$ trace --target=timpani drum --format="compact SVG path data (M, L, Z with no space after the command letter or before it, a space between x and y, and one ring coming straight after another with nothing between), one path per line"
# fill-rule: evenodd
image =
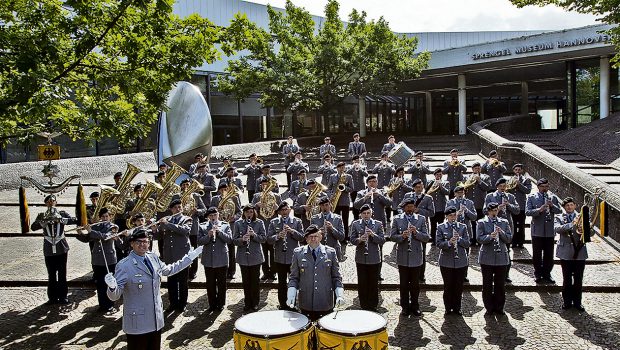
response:
M233 333L234 345L236 350L297 349L307 350L314 349L314 327L307 317L299 313L288 311L276 310L274 311L268 311L251 313L240 318L235 322Z
M410 148L403 142L399 142L388 154L388 157L395 166L397 168L405 165L410 159L414 157L414 151Z
M344 350L355 349L365 349L380 350L387 349L388 345L388 334L386 328L387 322L384 317L374 312L362 310L343 310L338 312L334 312L323 317L317 322L316 335L319 350L324 349Z

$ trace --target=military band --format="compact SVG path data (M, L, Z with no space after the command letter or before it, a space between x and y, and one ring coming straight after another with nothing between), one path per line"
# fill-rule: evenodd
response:
M319 213L319 203L323 198L327 198L328 196L324 191L326 188L322 185L314 180L308 180L306 188L297 198L293 205L295 216L301 218L304 227L308 227L310 225L310 221L313 215Z
M501 178L503 178L503 174L508 170L504 162L500 161L496 149L489 152L489 156L481 168L482 172L488 175L490 183L494 183Z
M354 155L351 159L351 165L346 169L346 173L350 175L352 180L351 192L349 193L352 203L356 200L357 196L357 192L363 190L366 186L365 178L369 175L366 169L366 166L361 163L359 155ZM359 210L354 205L352 209L353 219L355 220L359 219Z
M295 155L299 152L300 154L301 149L297 144L293 143L293 137L288 135L287 142L282 149L282 154L284 158L284 167L286 171L290 165L295 159ZM291 176L291 172L290 174L287 170L286 174L287 178L287 187L290 187L291 181L292 181Z
M348 154L351 158L355 156L361 157L363 159L367 156L367 152L366 147L364 142L360 142L360 137L359 133L355 133L353 136L353 141L349 143L347 152Z
M249 158L249 163L243 168L242 174L246 176L246 188L248 196L248 201L251 201L254 195L259 188L257 185L257 181L262 175L261 164L259 164L258 159L256 153L252 153Z
M353 189L353 179L351 175L345 172L345 163L340 161L337 165L337 173L332 175L328 183L328 192L332 201L333 211L342 217L343 222L348 223L349 221L349 214ZM349 237L349 225L345 223L345 241L347 241Z
M331 155L327 154L322 157L323 161L323 163L318 167L317 172L321 177L321 183L325 186L327 186L331 175L336 173L337 172L336 167L333 163L333 158Z
M251 204L256 207L259 219L262 220L264 227L268 227L271 220L277 216L277 208L282 201L280 195L272 192L272 187L276 186L274 181L266 178L261 179L261 192L255 194ZM263 275L261 276L261 280L272 280L276 278L275 270L273 268L275 260L274 259L274 247L264 241L262 244L262 252L264 255L264 260L262 264Z
M472 200L477 214L477 219L472 222L472 228L473 232L476 232L477 221L485 217L484 208L485 200L487 194L491 188L491 184L488 175L481 173L481 164L475 161L472 165L472 174L469 175L465 181L471 185L466 189L466 198ZM476 235L472 235L472 244L477 245Z

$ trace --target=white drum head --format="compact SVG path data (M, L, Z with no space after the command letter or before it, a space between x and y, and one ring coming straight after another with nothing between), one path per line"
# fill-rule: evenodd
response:
M382 316L374 312L362 310L344 310L337 312L333 312L319 319L318 323L320 327L326 330L338 333L351 335L372 332L380 330L386 327L387 323L386 319Z
M243 333L262 337L263 336L269 337L290 334L294 333L306 327L309 323L309 319L304 315L295 312L279 310L272 311L256 312L244 316L238 319L235 323L235 329Z

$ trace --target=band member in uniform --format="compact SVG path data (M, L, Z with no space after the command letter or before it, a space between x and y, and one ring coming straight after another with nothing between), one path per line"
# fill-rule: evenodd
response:
M220 180L218 184L223 184L230 185L231 183L235 185L239 190L243 192L244 188L241 181L238 177L236 177L237 174L235 168L231 166L226 169L224 173L224 176L220 178Z
M481 173L481 166L479 162L475 162L472 166L472 174L468 176L468 180L473 178L476 180L475 184L470 187L466 190L465 197L473 201L477 216L476 220L472 220L472 232L475 233L476 229L477 220L484 218L485 214L483 209L487 193L491 187L488 175ZM474 233L471 237L472 245L477 245L476 236Z
M431 196L422 193L423 189L423 185L421 179L417 179L413 181L413 191L406 194L405 193L404 202L410 198L414 200L415 205L414 210L413 208L414 213L421 215L426 219L433 217L435 213L435 209L433 200ZM424 282L425 280L426 247L428 240L422 242L423 252L422 258L423 262L419 274L420 281Z
M357 192L363 190L365 187L365 179L368 175L365 165L364 167L360 162L360 157L356 155L352 157L352 164L347 168L346 173L352 176L352 191L350 192L351 202L355 201L357 197ZM354 205L352 210L354 219L355 220L359 219L359 210Z
M331 212L332 206L330 199L326 196L321 198L319 202L321 213L313 216L311 222L311 224L320 228L323 236L322 244L333 248L336 252L339 261L345 261L346 257L342 251L343 248L340 242L344 240L345 236L345 229L342 218L341 216Z
M296 153L301 151L300 147L296 144L293 143L293 136L288 136L287 143L283 146L282 153L284 157L284 169L288 169L289 165L295 160ZM291 181L292 181L290 172L286 172L287 180L287 187L290 187Z
M428 164L423 161L424 157L423 152L419 151L414 154L416 159L410 166L406 172L411 174L411 181L418 179L422 179L423 187L425 188L427 184L427 177L426 179L427 174L433 174L433 172Z
M185 213L190 215L193 221L200 221L200 218L204 218L207 211L207 208L200 195L196 193L192 193L193 198L195 202L195 209L193 213ZM198 266L198 262L197 260L192 263L189 269L188 273L190 281L194 280L197 276ZM190 178L185 178L180 182L181 196L187 191L190 184ZM191 230L189 238L191 246L195 249L197 246L197 235L198 231Z
M333 157L328 154L326 154L326 155L322 157L323 161L323 165L322 163L318 168L317 173L321 175L322 175L321 182L322 185L327 186L329 181L329 177L337 172L336 167L332 162L332 158Z
M307 191L306 186L308 185L308 181L306 175L307 170L301 168L297 173L297 180L292 181L289 191L289 197L294 204L297 200L297 197L303 192ZM292 164L289 168L293 166Z
M279 216L270 221L267 233L267 243L274 247L275 264L272 268L275 270L278 276L278 294L279 308L282 310L292 310L286 305L288 283L287 278L292 263L293 253L295 248L299 247L299 242L304 240L303 228L301 220L290 216L291 209L288 203L284 200L278 207L277 211Z
M381 151L383 155L383 153L389 153L396 145L395 141L395 137L392 135L391 134L388 138L388 143L384 144Z
M269 180L263 177L261 184L261 192L255 194L251 204L257 208L259 219L263 221L264 227L268 227L270 222L277 214L277 207L282 201L280 195L275 193L267 193L267 188L269 185ZM274 249L272 245L262 241L263 246L262 251L264 255L264 260L262 264L263 276L261 276L261 280L276 279L275 270L271 268L274 266ZM273 212L267 218L260 213L267 211L267 206L272 206Z
M241 269L243 290L244 294L244 311L257 311L260 296L259 281L260 266L265 261L262 249L263 243L266 243L266 233L264 224L262 220L257 220L255 208L251 203L243 207L243 214L241 218L235 222L233 230L233 240L237 248L236 259Z
M250 163L246 165L242 172L242 174L247 176L246 185L247 190L248 194L248 201L251 201L258 188L257 185L257 180L262 174L261 165L257 163L257 158L256 153L252 153L249 158Z
M299 247L294 250L290 272L286 302L289 307L294 307L297 296L297 291L299 291L298 305L300 312L308 316L310 320L315 321L321 317L332 312L334 305L334 294L336 298L335 302L336 306L344 305L344 292L339 263L334 249L321 244L322 234L318 227L312 225L305 229L305 238L307 245Z
M452 206L456 208L456 221L467 226L468 237L471 245L475 240L471 238L475 233L472 226L472 225L477 219L477 213L472 200L465 198L465 191L463 187L459 185L456 186L454 190L455 197L451 199L446 203L446 207ZM469 282L467 269L465 269L464 282ZM469 245L466 252L469 254Z
M204 194L202 197L202 201L206 206L211 202L212 198L212 192L216 191L216 185L214 176L208 172L208 168L207 164L199 164L196 169L196 171L193 176L193 180L194 179L203 185L203 190Z
M489 152L489 157L486 161L482 166L482 172L489 175L490 183L495 183L499 179L503 177L503 175L507 170L506 164L498 159L497 150L493 150Z
M358 283L358 292L361 309L375 311L378 305L379 286L378 288L380 270L382 258L381 250L380 246L385 242L383 223L377 220L372 219L373 211L371 205L365 204L360 207L360 219L351 223L351 242L356 248L355 258L357 271Z
M158 168L158 172L162 172L166 173L167 172L169 168L167 164L162 162L163 163L160 163Z
M406 198L401 204L404 213L395 216L391 226L390 240L394 242L397 247L396 260L398 267L400 282L400 303L402 310L400 315L407 316L413 313L416 316L422 316L419 306L420 278L422 268L424 264L423 259L424 254L423 246L430 238L427 229L427 221L426 217L415 213L416 205L416 200L413 198ZM418 183L422 185L421 180L417 179Z
M294 159L285 169L286 169L288 181L287 185L290 189L293 180L293 176L300 173L298 171L304 170L309 173L309 167L307 163L302 160L303 156L301 152L297 151L295 154Z
M68 290L66 278L66 268L69 246L64 234L64 226L70 224L77 224L78 220L64 211L58 211L56 207L56 196L52 194L45 197L44 202L47 208L46 212L38 214L35 221L31 225L31 231L43 230L43 254L48 275L47 292L48 300L45 304L69 304L67 296Z
M233 163L230 157L224 157L222 161L222 167L219 167L216 173L216 178L220 179L223 177L227 176L226 173L229 169L234 168ZM235 171L231 177L235 177L238 175Z
M114 183L113 188L117 189L119 185L122 178L122 172L116 172L113 176ZM161 168L161 165L160 166Z
M438 262L444 284L443 297L446 315L453 313L462 316L461 305L463 286L468 265L468 251L470 244L468 229L466 225L457 221L457 208L453 206L449 206L445 209L446 221L438 226L436 236L436 246L440 249Z
M566 212L555 216L554 230L559 236L556 252L556 256L560 259L563 277L563 283L562 294L563 302L562 309L568 309L574 306L580 312L586 311L582 304L582 285L585 266L585 261L588 257L587 248L585 243L582 239L584 234L592 236L595 232L591 229L587 232L582 232L584 226L580 226L580 219L579 214L575 212L576 206L572 197L566 197L561 204Z
M165 177L165 172L158 172L155 176L155 182L161 185L164 183Z
M412 184L410 180L404 177L405 171L404 167L400 167L395 170L395 175L390 181L388 188L395 188L391 193L392 207L394 216L399 214L399 205L402 201L407 193L413 190ZM386 190L386 195L390 196L389 190Z
M219 213L217 207L209 207L206 213L208 220L200 224L196 221L192 221L192 231L197 231L197 241L199 246L203 246L201 262L205 270L207 294L209 305L207 312L221 312L224 307L226 299L226 278L228 269L229 257L228 245L232 243L232 232L228 223L224 221L219 220Z
M94 217L95 211L99 197L99 192L92 192L89 197L91 201L91 204L87 204L86 206L87 218L87 224L91 224L95 223L98 219ZM89 249L92 251L94 245L93 241L88 240L89 245Z
M349 174L345 173L345 163L340 161L337 165L337 173L331 176L328 185L328 191L330 198L333 198L339 190L339 185L343 185L344 189L339 197L334 209L334 213L341 215L345 229L345 237L344 241L347 241L349 237L349 214L351 199L350 194L353 190L353 177Z
M331 140L329 136L328 136L324 138L324 144L320 146L319 151L319 156L321 159L325 159L325 155L330 155L331 158L335 158L336 154L336 150L335 146L331 144Z
M316 188L316 186L323 186L320 184L316 183L316 181L311 179L312 180L308 180L306 190L301 193L297 198L293 205L294 212L297 217L301 219L304 227L308 227L310 225L310 221L308 218L308 213L313 210L312 204L308 204L308 200L311 194ZM318 206L318 201L323 198L328 196L327 194L321 190L316 197L317 208Z
M537 181L538 193L528 195L526 202L526 207L525 214L532 217L530 228L532 239L532 258L534 266L535 279L536 283L555 283L554 279L550 276L553 266L553 260L554 238L555 234L553 225L554 215L561 213L559 198L549 191L549 184L547 178L542 178Z
M108 209L104 207L98 212L99 220L96 224L84 226L84 229L87 233L89 240L95 242L91 251L91 260L93 271L93 277L96 283L97 289L97 295L99 307L97 311L108 313L117 312L114 308L114 303L108 297L106 293L107 288L105 280L105 276L109 273L114 273L117 260L116 251L114 241L121 239L118 236L110 239L113 224L111 223Z
M163 261L167 264L171 264L181 259L191 250L191 246L189 238L193 219L182 214L181 200L175 199L169 203L169 209L172 215L159 219L154 236L162 238L163 248ZM170 304L166 311L166 313L176 311L183 312L187 304L188 294L188 282L189 268L184 268L172 276L169 276L167 281L168 287L168 293Z
M228 195L229 187L225 184L220 184L218 187L218 194L212 198L210 205L212 207L218 208L218 213L219 219L223 220L228 223L230 227L234 227L234 222L241 217L241 204L238 196L232 195L233 194ZM228 260L227 279L233 279L236 272L235 246L232 242L228 244L228 254L229 262ZM230 201L234 206L234 211L231 213L224 210L225 203L222 203L222 199L229 197L225 201Z
M378 183L377 187L381 189L389 185L391 179L395 172L394 164L390 162L387 156L388 154L387 152L383 152L381 156L381 161L375 165L375 167L369 172L372 174L376 174L377 176ZM382 221L386 227L390 220L391 221L392 210L391 205L385 207L385 216L386 220L382 220ZM384 148L386 147L384 144ZM392 140L393 142L393 135Z
M164 264L157 255L149 251L150 237L147 230L141 228L134 231L129 239L132 250L129 255L118 263L114 274L110 273L105 276L105 281L108 287L107 295L112 301L119 300L123 295L123 330L127 336L127 350L159 350L161 346L161 331L164 325L164 315L160 290L161 276L171 276L178 272L186 269L196 257L200 255L202 247L192 251L173 264Z
M276 185L272 190L272 192L277 193L275 194L279 193L279 185L276 178L275 177L271 175L270 170L271 172L271 166L268 164L264 164L261 168L262 175L256 180L256 184L255 185L256 191L261 191L261 184L264 179L267 179L268 181L272 179L276 180ZM251 202L252 200L253 199L248 200Z
M523 175L523 164L515 164L513 166L514 178L510 180L514 182L512 190L507 190L514 195L520 210L518 214L512 214L514 232L513 233L512 248L516 247L523 248L525 240L525 213L526 197L530 194L532 187L531 180Z
M511 194L506 192L506 187L507 181L505 178L501 178L496 181L496 191L494 192L488 193L485 199L485 206L482 210L487 210L486 206L491 202L498 203L498 212L497 216L508 221L511 233L513 232L512 215L519 213L519 207L514 196ZM511 265L511 261L509 258L508 266L506 272L506 282L510 283L512 282L509 276ZM510 245L506 248L510 251Z
M458 153L459 153L457 149L452 149L450 152L451 158L445 161L443 167L443 173L447 174L447 179L450 184L450 193L449 197L452 198L453 196L453 190L457 183L464 180L464 174L467 170L467 166L458 157Z
M353 206L361 211L361 207L367 203L372 209L372 217L376 220L380 221L385 228L386 224L384 224L386 219L385 212L385 208L390 208L392 204L391 200L382 190L378 189L377 175L369 175L366 180L367 188L358 192Z
M477 228L477 241L481 244L478 261L481 267L483 280L483 287L482 293L483 301L486 311L485 316L495 313L499 315L505 315L504 309L505 301L505 285L507 268L510 260L509 256L508 247L512 239L512 235L508 221L497 216L499 209L499 204L495 202L487 203L487 217L478 221Z
M347 152L350 157L358 156L362 158L365 158L367 154L366 148L364 143L359 141L360 137L359 133L355 133L353 136L354 141L349 143Z
M187 172L188 177L193 177L197 173L197 169L199 165L205 164L205 158L203 154L201 153L197 153L194 158L194 163L191 164Z
M434 170L434 179L429 182L426 187L426 193L432 197L435 210L435 214L430 218L431 240L431 245L435 244L437 226L444 222L445 217L444 210L446 203L447 197L450 193L450 184L446 181L442 181L443 174L441 167Z

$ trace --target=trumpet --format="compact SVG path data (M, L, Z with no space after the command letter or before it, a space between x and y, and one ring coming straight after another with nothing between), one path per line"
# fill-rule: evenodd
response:
M461 163L459 159L457 158L455 158L451 160L449 164L450 164L450 166L456 167L460 166Z
M500 166L501 163L498 159L494 158L493 159L490 163L493 167L497 167Z

